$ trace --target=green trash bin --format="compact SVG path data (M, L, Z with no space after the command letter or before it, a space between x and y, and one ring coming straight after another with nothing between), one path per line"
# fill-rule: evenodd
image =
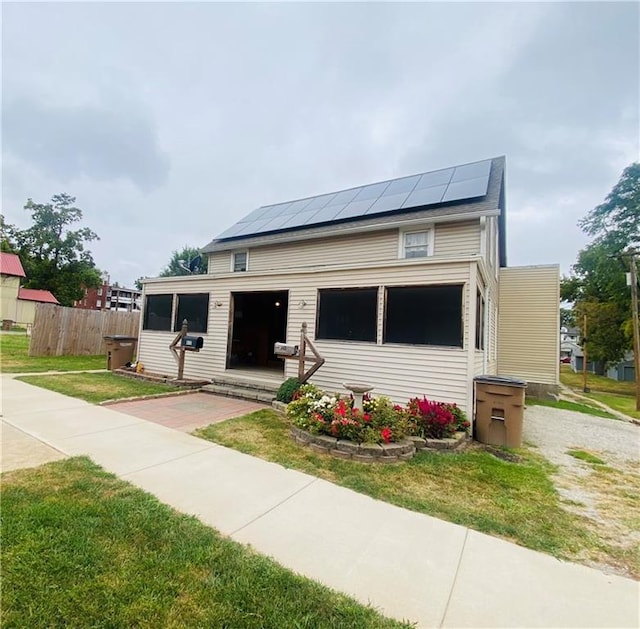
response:
M107 355L107 370L114 370L123 367L128 363L132 362L137 344L138 338L124 335L109 335L103 337L105 342Z
M526 382L518 379L498 376L479 376L474 379L475 389L475 437L477 441L487 444L518 448L522 443L523 415L524 411Z

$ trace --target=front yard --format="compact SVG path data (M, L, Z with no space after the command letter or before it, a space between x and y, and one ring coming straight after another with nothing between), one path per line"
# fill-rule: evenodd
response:
M28 356L29 344L29 337L24 334L8 334L2 333L0 337L0 372L5 373L30 373L52 371L96 370L106 368L106 355L86 356L32 357Z
M640 576L640 562L634 553L610 540L603 541L585 519L569 510L571 505L559 495L552 480L556 467L528 448L512 451L475 444L464 452L442 453L420 452L411 461L395 464L365 464L337 459L299 446L290 439L287 421L274 411L267 409L195 431L196 435L237 450L302 471L384 501L501 537L527 547L577 562L609 565L624 574ZM639 505L630 499L626 491L625 498L629 521L640 516ZM615 471L609 473L608 478L622 480ZM632 523L640 534L640 522ZM597 474L607 474L604 469Z
M352 627L385 628L409 626L386 618L350 598L303 577L294 574L248 548L225 538L193 517L181 515L148 494L105 472L85 458L75 458L32 469L6 473L2 477L2 627L8 628L83 627L185 627L274 628Z

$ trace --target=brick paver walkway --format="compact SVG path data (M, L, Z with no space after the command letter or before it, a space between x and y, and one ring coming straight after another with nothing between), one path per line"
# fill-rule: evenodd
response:
M190 394L136 401L123 402L109 405L111 409L188 433L198 428L239 416L268 407L264 404L206 393L195 392Z

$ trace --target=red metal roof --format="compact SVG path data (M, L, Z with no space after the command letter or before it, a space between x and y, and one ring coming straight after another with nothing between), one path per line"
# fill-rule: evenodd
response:
M25 273L19 258L16 254L0 252L0 273L4 275L23 277L27 277Z
M20 288L18 294L18 299L30 301L59 304L58 300L55 297L50 291L44 290L34 289Z

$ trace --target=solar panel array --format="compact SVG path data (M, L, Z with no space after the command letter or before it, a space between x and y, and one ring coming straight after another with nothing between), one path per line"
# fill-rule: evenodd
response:
M491 168L491 159L473 163L412 176L367 185L346 190L273 205L260 207L218 236L218 240L252 236L277 231L281 231L352 219L369 217L379 214L486 196Z

